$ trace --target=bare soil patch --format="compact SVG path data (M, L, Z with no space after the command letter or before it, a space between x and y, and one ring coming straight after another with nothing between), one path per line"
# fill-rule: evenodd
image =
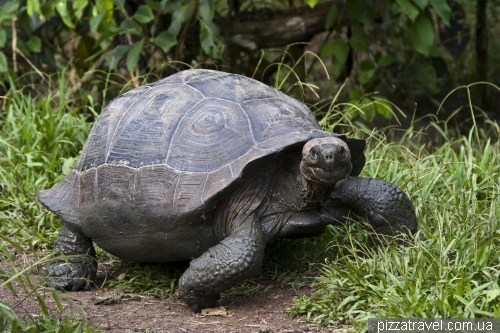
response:
M259 290L248 296L244 296L229 292L221 296L219 311L212 311L207 315L195 314L179 299L174 295L163 299L135 294L125 294L114 288L106 287L85 292L58 293L64 312L59 311L49 289L41 288L36 292L44 297L50 311L56 316L70 316L81 320L105 332L120 333L141 332L145 333L210 332L257 332L261 333L296 332L333 332L332 328L321 328L308 325L303 318L292 318L284 312L292 303L294 298L311 292L309 287L298 288L290 284L280 285L277 281L263 280L256 280ZM35 317L43 314L39 304L31 297L26 298L19 283L13 284L18 295L13 295L9 289L5 287L0 289L0 300L15 308L17 315L23 317L28 316ZM99 270L99 281L108 278L104 270ZM41 272L34 271L33 282L39 282ZM0 264L4 271L10 269L5 262Z

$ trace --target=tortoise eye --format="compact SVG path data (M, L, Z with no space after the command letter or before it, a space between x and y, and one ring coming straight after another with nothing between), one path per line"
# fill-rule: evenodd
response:
M311 150L309 154L309 155L311 159L316 160L317 158L317 153L313 150Z
M345 149L344 147L340 147L339 155L340 157L344 157L345 155Z

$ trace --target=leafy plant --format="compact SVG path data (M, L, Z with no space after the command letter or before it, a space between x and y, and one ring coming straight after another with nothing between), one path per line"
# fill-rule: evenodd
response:
M123 0L99 0L92 2L85 0L68 1L64 0L55 1L39 0L9 0L0 5L0 24L3 28L0 33L0 72L9 72L10 76L14 77L13 71L17 70L16 55L22 56L35 70L49 65L51 70L66 64L53 57L56 48L59 55L66 58L77 57L77 64L83 68L90 68L88 61L96 61L99 68L105 60L112 69L123 64L130 73L135 71L142 56L145 62L154 64L161 60L165 61L166 54L173 50L179 55L184 46L187 30L194 24L198 25L202 52L214 59L221 58L224 47L218 28L213 22L216 9L224 6L223 1L189 1L185 0L171 1L158 1L146 0L138 2L127 2ZM12 58L14 68L10 68L7 58Z

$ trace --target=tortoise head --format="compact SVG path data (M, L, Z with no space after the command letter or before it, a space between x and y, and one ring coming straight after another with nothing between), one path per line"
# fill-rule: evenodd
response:
M308 181L319 185L328 186L336 184L339 181L346 178L350 174L352 169L351 160L351 154L348 145L341 139L334 137L327 137L325 138L316 138L309 141L304 145L302 152L302 160L300 166L301 173Z

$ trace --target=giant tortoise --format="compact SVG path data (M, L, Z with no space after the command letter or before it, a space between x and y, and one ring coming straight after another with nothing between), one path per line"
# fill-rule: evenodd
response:
M180 278L179 291L182 298L195 312L215 305L220 293L243 280L259 273L263 260L265 246L271 239L319 236L329 224L344 223L351 212L367 218L376 232L391 235L397 232L415 232L417 225L414 210L408 196L394 185L381 180L358 177L365 163L364 153L365 141L322 131L310 110L302 103L260 82L243 76L216 71L191 69L132 90L116 98L105 108L92 129L76 165L63 181L50 189L39 192L38 199L48 209L62 218L63 226L54 246L55 258L47 268L50 284L59 289L72 290L87 289L96 275L96 261L92 241L108 252L124 259L140 262L168 262L191 260L190 266Z

